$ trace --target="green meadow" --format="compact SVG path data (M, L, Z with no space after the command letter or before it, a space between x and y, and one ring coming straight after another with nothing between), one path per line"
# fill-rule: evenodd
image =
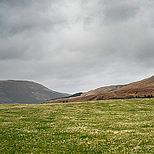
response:
M54 104L0 104L0 154L18 154L25 153L30 154L40 153L66 154L91 153L95 154L108 153L106 154L115 153L125 153L136 154L140 153L145 154L145 153L154 154L154 99L149 99L106 100L93 102L72 103Z

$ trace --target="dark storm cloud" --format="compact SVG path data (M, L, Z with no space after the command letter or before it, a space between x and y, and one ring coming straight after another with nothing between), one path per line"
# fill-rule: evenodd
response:
M25 79L39 82L53 89L64 92L70 92L85 91L106 85L127 83L135 80L139 80L153 75L154 67L154 61L153 63L154 53L154 1L137 0L133 1L119 0L77 0L70 1L58 0L0 0L0 63L1 79Z

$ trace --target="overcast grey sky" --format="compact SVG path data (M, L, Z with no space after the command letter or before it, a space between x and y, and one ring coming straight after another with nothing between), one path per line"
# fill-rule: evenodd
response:
M73 93L81 91L86 91L103 86L115 84L123 84L143 79L152 76L154 73L154 0L0 0L0 80L14 79L27 80L38 82L53 90L64 92Z

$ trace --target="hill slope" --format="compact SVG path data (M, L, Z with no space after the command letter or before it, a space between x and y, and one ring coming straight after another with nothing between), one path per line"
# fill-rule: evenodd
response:
M132 98L141 97L150 96L154 95L154 76L151 77L137 82L134 82L129 84L123 85L111 86L103 87L84 93L80 96L66 99L58 99L53 101L49 101L45 103L61 103L66 101L69 102L74 102L89 101L102 100L111 99L128 98Z
M5 81L0 81L0 104L5 103L36 103L52 99L57 98L65 97L69 95L67 94L61 93L50 90L49 89L45 87L40 84L34 82L26 81L22 81L9 80Z
M118 90L124 87L124 85L117 85L115 86L111 86L101 87L94 90L91 90L82 94L81 96L84 96L82 97L86 96L95 95L102 94L110 92L117 90Z

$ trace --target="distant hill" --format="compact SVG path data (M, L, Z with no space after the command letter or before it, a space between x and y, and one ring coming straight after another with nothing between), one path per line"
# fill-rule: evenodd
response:
M5 103L37 103L48 100L52 99L65 97L69 96L69 94L61 93L50 90L42 85L34 82L28 81L20 81L12 80L8 80L6 81L0 81L0 104Z
M102 100L111 99L119 99L132 98L149 97L153 97L154 95L154 76L151 77L137 82L129 83L131 84L121 85L109 86L103 87L93 90L84 93L79 96L65 99L59 99L52 101L44 102L47 103L56 103L69 102L73 102L90 101Z

